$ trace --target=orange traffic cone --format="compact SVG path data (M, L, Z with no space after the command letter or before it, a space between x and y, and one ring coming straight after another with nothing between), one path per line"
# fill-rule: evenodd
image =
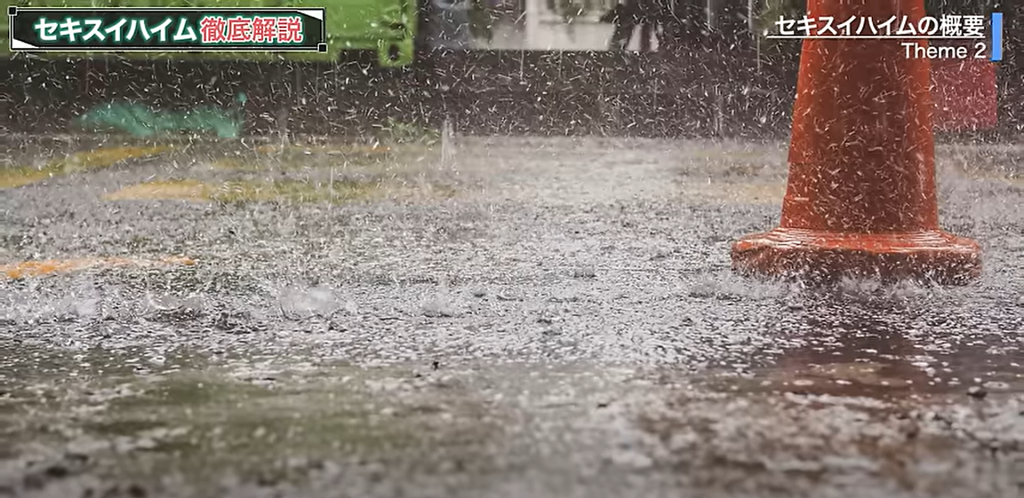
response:
M929 60L906 57L905 39L804 39L803 44L789 155L789 179L779 227L769 232L746 236L734 244L732 252L733 269L741 273L829 280L844 276L929 279L941 283L965 283L981 274L980 248L976 242L944 232L938 226L931 99L929 91ZM925 13L923 0L810 0L808 17L815 19L830 17L837 20L873 18L876 26L894 16L918 23Z

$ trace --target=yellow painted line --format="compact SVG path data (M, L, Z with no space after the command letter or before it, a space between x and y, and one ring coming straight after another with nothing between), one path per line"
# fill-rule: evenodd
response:
M155 260L141 260L121 257L62 259L34 261L27 261L0 266L0 273L11 279L18 279L28 277L48 275L58 273L66 273L96 268L123 267L131 266L142 267L167 266L191 266L197 263L194 259L182 256L171 256Z
M153 146L151 147L115 147L103 148L71 154L64 158L52 160L42 167L20 167L0 169L0 189L21 187L49 178L74 172L91 171L106 168L125 161L155 156L171 150L171 146Z
M26 167L20 167L16 168L9 168L0 170L0 189L6 189L20 187L41 181L54 176L54 172L48 171L45 167L42 169L38 169Z
M213 193L213 187L198 181L192 180L171 180L167 181L157 181L129 186L115 192L105 195L102 199L110 201L137 200L184 200L198 202L204 202L209 201Z
M65 171L90 170L108 167L127 160L146 158L169 151L173 147L165 146L137 147L121 147L101 148L91 151L75 153L62 161Z
M333 186L295 180L273 181L237 181L214 185L204 183L194 180L166 180L151 182L130 186L104 196L104 200L113 201L174 200L197 202L223 202L234 203L279 201L292 203L343 202L371 198L385 187L376 181L364 182L335 181Z

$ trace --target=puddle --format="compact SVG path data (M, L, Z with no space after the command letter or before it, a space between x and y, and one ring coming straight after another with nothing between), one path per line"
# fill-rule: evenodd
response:
M424 151L406 147L399 149L380 146L313 146L303 147L299 146L261 145L250 150L240 151L228 151L221 157L213 159L210 164L214 169L230 171L263 171L276 169L293 170L338 167L346 170L350 168L377 171L401 166L404 162L412 159L411 153Z
M141 348L121 351L95 350L75 353L44 350L9 342L0 344L4 376L0 376L0 442L0 459L29 454L40 445L63 449L93 463L95 472L114 474L124 480L157 482L177 475L196 488L214 486L227 475L260 482L288 482L322 468L323 462L355 458L372 460L432 454L452 448L484 465L483 449L501 430L486 408L456 387L429 390L430 382L402 369L364 369L338 364L289 363L280 358L227 354L211 359L183 350L155 352Z
M291 153L296 154L307 155L315 153L325 153L331 155L384 155L401 150L394 147L379 145L327 145L287 146L268 144L255 147L254 151L261 154L286 154Z
M931 316L923 320L912 309L896 312L867 306L859 309L851 308L833 315L835 309L826 309L815 315L813 306L806 309L802 321L809 326L800 336L801 346L774 353L764 351L754 354L750 362L754 367L741 371L717 372L702 381L717 390L736 392L759 392L833 395L863 397L887 397L969 395L979 398L992 395L1024 393L1024 354L1015 335L979 331L972 333L968 324L959 324L955 317Z

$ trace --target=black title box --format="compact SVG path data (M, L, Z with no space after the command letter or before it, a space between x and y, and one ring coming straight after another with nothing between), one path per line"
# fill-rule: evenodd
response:
M162 51L214 52L227 51L271 51L326 52L327 39L324 8L75 8L45 8L11 7L8 12L10 17L10 50L15 51Z

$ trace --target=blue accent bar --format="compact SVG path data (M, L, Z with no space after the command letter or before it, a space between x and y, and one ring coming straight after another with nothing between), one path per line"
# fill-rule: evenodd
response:
M1002 13L992 13L991 18L992 39L991 50L991 61L1002 61L1002 37L1003 17Z

